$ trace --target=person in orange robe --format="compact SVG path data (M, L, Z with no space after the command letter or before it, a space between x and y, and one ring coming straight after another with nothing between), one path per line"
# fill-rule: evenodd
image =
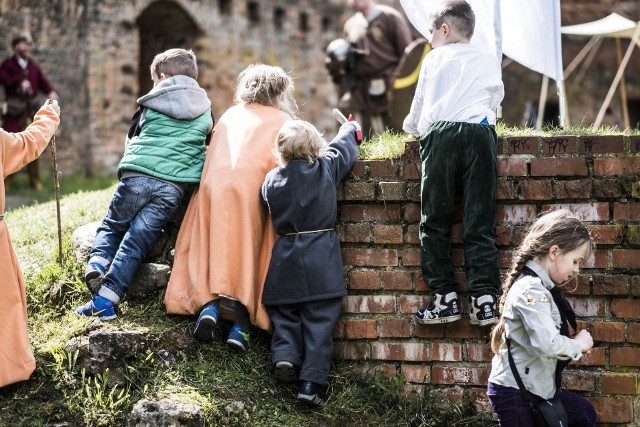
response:
M57 101L54 100L43 105L36 114L32 123L23 132L11 133L0 129L0 173L3 178L0 182L0 310L2 317L0 324L0 387L28 379L35 369L35 360L30 345L27 330L27 315L25 283L9 234L4 218L5 198L4 178L18 171L24 166L38 157L43 152L60 123L59 115L60 111Z
M297 108L293 95L293 79L279 67L256 64L248 67L240 74L234 98L235 105L224 113L214 128L201 179L200 187L194 194L187 209L176 242L174 262L164 301L168 313L192 315L200 313L194 329L194 337L204 343L214 339L222 299L229 299L235 306L235 323L229 334L227 345L245 352L249 345L249 327L253 324L264 330L270 330L270 320L260 300L270 261L272 248L277 236L267 210L260 202L260 190L266 174L276 166L273 150L278 131L284 122L296 116Z

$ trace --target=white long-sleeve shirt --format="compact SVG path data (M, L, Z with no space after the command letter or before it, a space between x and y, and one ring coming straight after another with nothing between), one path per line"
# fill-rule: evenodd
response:
M430 125L438 121L449 121L473 123L480 123L486 118L487 124L495 124L496 119L495 111L504 97L504 87L501 76L501 67L496 57L476 46L471 44L454 43L445 45L432 50L423 61L411 109L403 124L403 129L411 135L423 137Z

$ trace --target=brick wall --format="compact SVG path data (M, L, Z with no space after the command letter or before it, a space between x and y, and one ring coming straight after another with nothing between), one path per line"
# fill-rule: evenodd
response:
M597 242L597 250L579 276L577 289L568 296L582 327L589 327L594 339L603 343L565 371L564 386L587 397L596 407L600 422L628 426L637 425L640 418L639 374L640 362L640 184L640 136L562 136L549 138L515 137L501 139L498 160L497 242L500 266L504 274L509 267L513 251L522 240L526 228L540 212L550 209L569 208L588 224ZM349 294L344 300L343 313L335 332L337 357L362 362L364 368L390 375L404 375L408 388L420 391L425 384L432 384L455 397L477 393L479 407L488 408L483 392L490 370L491 353L488 342L490 327L474 327L466 319L447 325L427 326L414 322L413 313L424 305L429 291L421 276L418 231L420 215L420 163L417 142L409 142L402 160L358 161L339 192L340 210L338 228L342 244ZM458 219L452 233L454 261L462 295L466 297L461 228Z

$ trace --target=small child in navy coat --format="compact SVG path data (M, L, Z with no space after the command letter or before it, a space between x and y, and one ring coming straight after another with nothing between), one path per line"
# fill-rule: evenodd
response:
M275 228L280 237L275 243L263 292L262 299L273 324L271 351L276 379L286 382L301 381L297 399L312 406L320 406L325 403L327 380L331 362L333 345L332 335L341 310L341 301L346 292L339 238L334 229L337 216L337 190L341 181L351 169L358 155L356 133L360 127L355 121L343 124L337 136L328 144L314 126L302 120L292 120L285 123L278 134L275 151L280 166L267 173L261 192L262 202L268 206Z

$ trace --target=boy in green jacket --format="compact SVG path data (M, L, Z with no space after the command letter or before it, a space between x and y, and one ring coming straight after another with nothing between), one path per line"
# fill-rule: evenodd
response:
M150 68L154 87L148 94L138 99L139 108L134 115L126 149L118 168L119 183L89 253L85 280L93 295L90 301L76 310L77 315L110 320L116 318L115 307L124 296L138 268L156 241L162 229L173 216L187 188L199 183L205 157L205 147L213 126L211 103L204 89L200 88L196 80L198 72L195 53L182 49L171 49L155 56Z

